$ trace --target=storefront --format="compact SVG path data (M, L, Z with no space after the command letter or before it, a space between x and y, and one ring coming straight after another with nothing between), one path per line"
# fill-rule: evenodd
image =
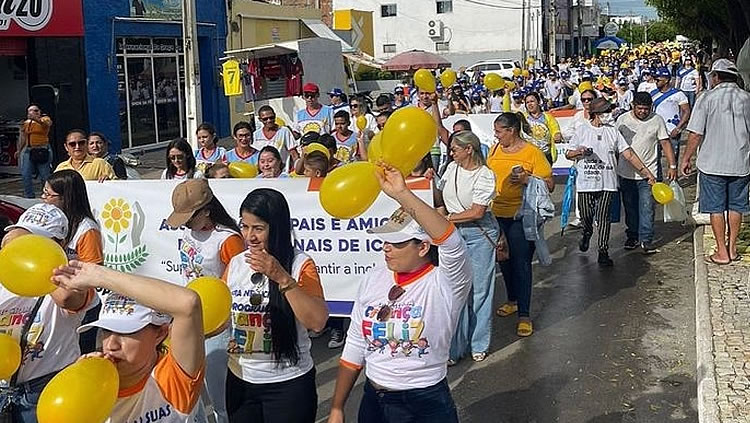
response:
M83 22L81 0L0 0L0 82L0 90L3 99L0 103L0 174L18 173L17 161L14 156L20 126L26 117L26 109L29 103L37 103L45 114L49 115L53 121L50 138L58 160L65 157L62 141L65 132L72 127L87 127L86 108L86 87L83 42Z
M86 63L88 78L88 96L90 129L104 133L111 140L113 150L150 148L163 145L176 138L195 136L186 132L184 101L185 66L182 42L181 0L112 0L106 1L84 0ZM223 2L211 0L197 0L198 36L203 121L214 124L222 137L229 134L228 104L221 85L218 56L223 52L226 41L226 14Z

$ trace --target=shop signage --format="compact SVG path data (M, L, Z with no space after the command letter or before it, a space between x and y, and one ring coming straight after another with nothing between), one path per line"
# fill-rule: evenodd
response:
M81 0L0 0L0 36L83 36Z
M182 4L181 0L132 0L131 7L131 17L140 17L173 20L179 20L182 16Z

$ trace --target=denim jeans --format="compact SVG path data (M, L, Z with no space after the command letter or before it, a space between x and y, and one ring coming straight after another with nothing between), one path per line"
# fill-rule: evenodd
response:
M696 92L694 91L683 91L685 90L681 91L685 94L688 99L691 110L694 106L696 98Z
M364 394L361 401L358 416L358 423L458 423L457 409L452 398L448 384L446 379L430 387L397 391L377 390L368 379L364 385Z
M14 423L37 423L36 409L39 398L44 388L47 384L58 372L54 372L25 383L19 383L18 386L21 392L21 398L16 404L13 411L13 419Z
M670 141L673 151L676 165L679 165L680 143L681 138L682 134L679 134L675 137L670 137ZM662 150L661 143L657 143L657 173L656 177L657 181L663 181Z
M636 180L623 178L619 178L622 200L625 211L626 235L628 240L637 240L648 245L653 241L654 235L653 225L655 212L653 199L650 186L647 180Z
M230 328L223 332L205 341L206 365L205 378L205 382L209 398L217 417L217 423L228 423L229 419L226 409L226 381L228 369L228 361L227 346L229 342L230 334ZM204 389L203 394L207 393Z
M509 259L499 263L507 291L508 301L517 303L519 317L529 317L532 288L532 259L535 249L535 244L525 238L522 221L511 218L504 218L498 217L497 220L506 237L509 250Z
M452 342L450 353L450 359L457 360L467 354L467 347L471 348L472 353L488 352L490 341L495 278L495 256L494 245L489 241L496 242L499 232L498 223L490 213L486 213L480 220L457 225L459 231L466 243L472 268L473 279L472 292L460 316Z
M33 187L33 177L35 169L43 185L49 177L51 172L51 164L52 152L48 146L50 159L48 162L41 164L34 164L30 159L30 154L31 148L27 147L19 157L25 198L35 198Z

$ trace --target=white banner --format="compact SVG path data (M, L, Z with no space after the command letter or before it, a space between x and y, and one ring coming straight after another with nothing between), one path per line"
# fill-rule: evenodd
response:
M239 218L239 208L247 194L257 188L272 188L284 193L290 208L296 246L312 257L316 264L332 314L347 316L363 275L374 266L383 263L382 242L375 237L367 234L366 229L382 224L396 208L397 204L382 193L370 209L358 218L344 220L333 218L322 209L318 199L319 180L300 178L284 179L247 179L243 180L221 179L209 181L212 189L230 215ZM165 220L172 211L171 200L172 191L179 181L143 180L135 181L87 182L87 190L94 214L101 226L106 265L125 272L140 274L182 284L180 272L181 260L177 245L183 230L169 228ZM410 182L410 186L417 195L432 205L432 194L428 181L421 179Z

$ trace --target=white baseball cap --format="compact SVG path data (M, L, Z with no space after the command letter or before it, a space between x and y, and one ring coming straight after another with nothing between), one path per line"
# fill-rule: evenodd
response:
M722 58L717 60L712 64L711 73L717 72L721 72L737 76L739 73L735 63L725 58Z
M139 304L133 299L113 292L106 299L99 314L99 319L86 325L80 326L77 330L78 334L84 332L92 328L101 328L114 333L123 334L131 334L139 331L150 324L158 326L169 324L172 320L170 316Z
M431 238L424 230L403 208L399 208L391 215L386 223L380 226L367 230L368 233L378 236L383 241L391 244L395 244L415 239L430 242Z
M65 239L68 233L68 228L69 222L63 211L54 205L43 203L33 205L29 208L19 217L18 222L5 228L6 232L19 228L24 229L34 234L42 236L61 240Z

